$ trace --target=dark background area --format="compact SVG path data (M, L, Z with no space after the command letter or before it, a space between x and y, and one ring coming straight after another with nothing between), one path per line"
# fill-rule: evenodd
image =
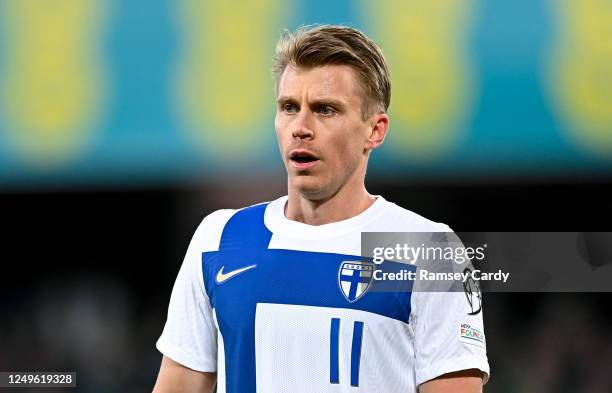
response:
M0 305L0 371L62 370L78 372L78 392L144 392L152 389L162 356L154 347L164 325L170 292L191 236L203 217L217 208L237 207L272 199L285 193L281 183L263 183L258 186L184 186L172 188L75 190L52 192L0 193L0 214L2 231ZM484 316L492 378L485 392L610 392L612 355L612 297L610 293L487 293L484 299ZM456 231L610 231L612 188L611 182L574 183L559 184L514 184L508 183L439 185L415 184L374 184L371 191L433 220L447 223Z

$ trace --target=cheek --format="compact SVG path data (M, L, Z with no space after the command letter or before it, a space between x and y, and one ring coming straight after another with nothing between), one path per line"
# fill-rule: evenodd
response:
M337 151L342 158L354 160L357 159L362 155L365 141L364 134L360 126L350 122L347 122L336 128L334 133L333 144L337 149Z
M357 167L358 167L363 157L364 142L360 134L355 132L338 139L335 142L337 157L337 161L336 163L337 167L344 168L345 171L352 172Z
M274 121L275 129L275 130L277 137L280 137L283 127L281 118L278 113L277 113L275 117L275 123Z
M279 145L283 145L285 142L283 141L287 139L287 123L285 119L281 116L277 114L275 118L275 131Z
M358 159L355 143L346 135L344 136L339 136L328 142L331 142L327 145L330 147L326 150L331 151L333 147L334 166L338 168L350 168L355 160Z

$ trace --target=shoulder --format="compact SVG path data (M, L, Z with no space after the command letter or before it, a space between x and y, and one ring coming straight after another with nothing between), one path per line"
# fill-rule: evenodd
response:
M196 243L201 250L206 251L214 251L218 249L221 237L226 226L231 219L233 217L240 212L246 212L266 205L270 202L261 203L237 209L223 209L217 210L205 216L197 228L193 236L192 243Z
M384 231L393 232L452 232L451 228L446 224L433 221L414 212L389 201L385 201L385 213L384 215L387 229Z

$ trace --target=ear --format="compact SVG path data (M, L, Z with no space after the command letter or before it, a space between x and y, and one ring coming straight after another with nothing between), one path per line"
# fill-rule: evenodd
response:
M388 129L389 125L389 119L388 115L384 113L380 113L372 116L370 123L369 134L366 140L365 149L367 151L375 149L379 147L383 142L387 134Z

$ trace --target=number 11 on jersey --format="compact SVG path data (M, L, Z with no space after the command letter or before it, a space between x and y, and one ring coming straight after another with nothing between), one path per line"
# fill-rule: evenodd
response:
M354 321L353 328L353 332L351 348L350 365L350 385L355 387L359 386L359 372L364 323L360 321ZM336 384L340 383L339 376L339 346L340 318L332 318L330 326L330 383Z

